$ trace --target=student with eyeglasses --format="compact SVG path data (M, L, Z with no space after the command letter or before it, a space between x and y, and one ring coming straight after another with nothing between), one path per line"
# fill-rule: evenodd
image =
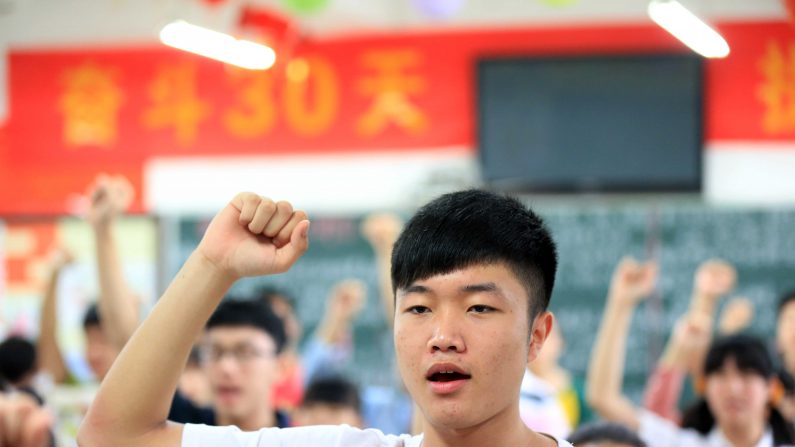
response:
M200 362L210 384L213 405L211 409L197 407L178 392L174 396L168 419L175 422L214 425L233 425L245 430L254 430L264 427L286 427L289 423L286 414L273 407L271 396L272 384L278 377L278 355L285 346L286 337L282 322L262 300L242 300L227 297L207 321L199 351Z

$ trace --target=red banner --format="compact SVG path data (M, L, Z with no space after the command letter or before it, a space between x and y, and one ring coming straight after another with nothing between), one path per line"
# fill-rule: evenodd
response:
M57 213L66 210L66 194L82 189L100 169L127 174L140 186L141 166L153 156L183 156L365 152L389 150L409 151L448 146L475 147L475 64L479 57L689 51L656 25L489 31L434 32L350 38L304 44L281 69L262 72L245 71L160 46L134 49L11 52L10 60L10 112L5 153L0 140L0 200L0 213ZM705 111L706 139L772 140L795 137L795 36L792 26L783 21L719 26L733 50L727 59L707 62Z
M743 24L728 25L719 28L731 47L731 55L724 59L710 61L707 66L706 89L707 140L742 140L747 141L762 140L771 141L795 138L795 29L790 22Z

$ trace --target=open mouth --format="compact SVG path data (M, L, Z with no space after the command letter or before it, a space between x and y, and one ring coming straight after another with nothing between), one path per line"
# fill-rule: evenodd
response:
M464 380L472 378L470 375L455 371L441 371L430 374L427 379L432 382L450 382L458 380Z

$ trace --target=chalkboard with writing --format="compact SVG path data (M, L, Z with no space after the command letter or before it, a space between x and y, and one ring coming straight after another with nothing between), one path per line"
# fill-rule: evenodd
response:
M566 341L566 348L562 361L577 377L584 377L613 269L622 256L631 255L640 258L655 257L661 263L660 281L655 295L640 306L633 320L627 355L625 390L635 399L639 397L649 369L656 362L675 320L687 309L695 270L700 263L712 257L720 257L734 264L738 271L738 284L732 295L743 295L757 306L753 332L772 337L775 321L775 304L779 294L795 285L795 210L739 209L715 209L696 204L557 204L543 203L535 207L545 218L558 244L560 256L560 266L551 307L557 317ZM235 286L234 293L249 293L263 283L286 290L296 299L298 315L308 334L322 316L329 291L338 280L357 277L368 285L368 304L355 325L356 356L355 375L364 383L387 385L384 372L394 364L391 334L378 296L377 273L372 250L359 233L360 217L321 217L313 216L310 250L288 273L272 277L246 280ZM172 276L199 241L207 220L185 219L178 223L178 247L170 247L178 253L167 267Z

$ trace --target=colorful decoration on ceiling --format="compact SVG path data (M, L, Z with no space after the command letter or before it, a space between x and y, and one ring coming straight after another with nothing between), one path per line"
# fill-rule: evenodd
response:
M315 13L325 8L328 4L330 0L283 0L284 5L290 9L296 12L303 14L308 14Z
M436 20L443 20L451 17L460 11L461 7L463 6L464 0L413 0L413 3L418 10L426 17Z

